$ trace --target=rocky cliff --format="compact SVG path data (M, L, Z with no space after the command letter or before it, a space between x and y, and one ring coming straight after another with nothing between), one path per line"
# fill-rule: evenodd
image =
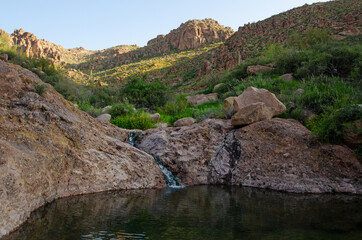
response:
M18 226L26 220L31 211L57 198L81 194L120 189L156 188L165 186L162 173L151 156L125 143L129 133L108 123L102 124L78 109L71 103L67 101L49 85L44 83L33 73L16 65L0 61L0 186L0 237ZM41 91L41 86L45 86L45 92Z
M238 64L239 56L241 60L249 58L252 54L256 54L265 48L269 43L283 43L287 41L291 33L298 32L302 33L309 29L319 28L324 29L329 29L334 37L340 39L347 35L353 35L360 34L362 29L362 17L361 4L359 0L338 0L324 3L318 3L310 5L305 5L271 17L267 19L255 23L247 24L239 28L238 31L221 45L212 60L213 67L219 70L226 70L234 67Z

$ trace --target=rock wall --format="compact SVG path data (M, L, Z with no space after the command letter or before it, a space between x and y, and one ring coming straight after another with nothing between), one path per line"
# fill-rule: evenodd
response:
M242 128L235 129L231 125L229 120L206 120L201 123L187 127L175 128L169 128L158 130L149 130L145 135L137 147L153 155L158 155L163 164L179 178L179 182L184 185L211 184L223 184L238 185L272 189L290 192L304 193L341 192L362 194L362 167L351 149L346 147L322 143L311 136L311 132L295 120L273 119L255 123Z
M362 30L362 12L361 5L359 0L346 0L344 1L332 1L324 3L318 3L310 5L305 5L271 17L265 20L254 23L249 23L239 28L237 32L228 39L219 48L211 62L216 69L221 70L227 70L236 66L239 61L239 55L241 60L251 57L251 54L256 53L264 49L270 43L285 43L289 38L290 33L295 32L304 32L309 29L319 28L324 29L328 29L333 33L336 38L340 39L347 35L353 35L360 34Z
M118 128L108 123L102 124L78 109L71 103L67 101L49 85L44 83L33 73L16 65L0 61L0 227L0 236L8 233L21 224L27 219L31 211L57 198L81 194L120 189L157 188L165 186L162 173L151 156L125 143L130 132ZM46 91L40 96L33 87L38 84L46 85Z

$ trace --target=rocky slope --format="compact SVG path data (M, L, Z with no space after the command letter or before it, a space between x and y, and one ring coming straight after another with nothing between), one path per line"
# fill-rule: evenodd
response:
M347 35L353 35L360 34L362 30L362 12L360 0L337 0L324 3L318 3L310 5L305 5L271 17L267 19L254 23L250 23L240 27L236 33L228 39L220 47L215 55L212 59L213 68L220 70L226 70L235 67L239 61L239 55L241 60L249 58L253 54L257 53L270 43L283 43L287 41L292 32L304 32L309 29L319 28L324 29L329 29L336 38L340 39Z
M0 237L18 226L26 220L31 211L57 198L80 194L119 189L157 188L165 186L161 171L151 156L125 143L128 136L128 132L108 124L101 124L83 112L79 111L74 105L67 101L49 85L42 82L35 74L18 66L0 61L0 197ZM40 97L39 85L46 85L46 90Z
M178 177L181 184L186 185L209 184L224 184L248 186L292 192L304 193L339 192L362 194L362 166L352 151L346 147L322 143L312 137L310 131L298 122L294 120L275 119L258 122L239 129L233 128L229 120L206 120L201 123L186 127L170 128L148 130L137 146L146 152L159 157L160 161Z

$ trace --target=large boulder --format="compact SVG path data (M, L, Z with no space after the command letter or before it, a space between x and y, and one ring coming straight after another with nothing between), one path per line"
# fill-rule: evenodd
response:
M253 66L248 66L246 71L247 71L248 76L249 75L256 75L261 73L265 73L269 71L273 70L273 68L268 66L256 65Z
M245 107L254 103L261 102L265 104L270 110L274 116L284 113L286 110L286 108L284 104L280 102L274 94L265 89L260 89L253 87L248 87L244 92L235 99L234 103L234 107L236 111L236 112Z
M178 177L180 183L184 185L211 184L222 184L239 185L302 193L340 192L362 194L362 168L353 151L346 147L319 142L316 138L311 136L311 132L297 121L273 118L269 120L261 121L235 130L228 120L222 120L208 119L202 122L187 127L179 128L152 129L147 131L138 147L150 154L159 156L160 161Z
M260 121L268 119L270 119L273 117L273 113L270 110L265 104L261 102L256 102L258 103L253 103L242 108L232 116L231 122L233 126L239 126L246 125Z
M146 153L135 148L125 142L130 132L109 124L103 124L78 109L71 103L67 101L48 84L46 92L41 96L36 93L32 83L44 84L35 74L18 66L0 61L0 197L0 237L13 230L25 221L33 210L57 198L65 197L73 195L120 189L156 188L165 186L162 173L152 157Z
M173 126L176 127L189 126L195 123L196 121L195 119L190 117L185 117L187 118L182 118L174 122Z
M215 93L212 93L208 94L200 94L192 96L188 96L186 97L187 101L191 103L195 106L197 106L210 101L214 101L217 100L217 94Z

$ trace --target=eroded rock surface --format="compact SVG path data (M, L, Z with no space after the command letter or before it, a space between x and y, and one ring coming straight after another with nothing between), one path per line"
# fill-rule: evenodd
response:
M125 143L130 131L118 128L108 123L101 123L78 109L71 103L67 101L49 85L46 86L47 91L41 96L36 93L33 84L45 84L33 73L18 66L0 61L0 236L7 234L26 220L31 211L57 198L81 194L120 189L156 188L165 186L162 174L153 157Z
M333 192L341 192L362 194L362 172L361 165L352 151L348 148L341 146L322 143L311 137L311 132L295 120L271 119L252 124L242 128L234 129L228 120L207 120L189 127L177 128L168 128L160 130L149 130L139 144L139 148L153 155L158 155L163 164L179 178L179 182L184 185L209 184L224 184L248 186L293 192L308 192L312 193Z

